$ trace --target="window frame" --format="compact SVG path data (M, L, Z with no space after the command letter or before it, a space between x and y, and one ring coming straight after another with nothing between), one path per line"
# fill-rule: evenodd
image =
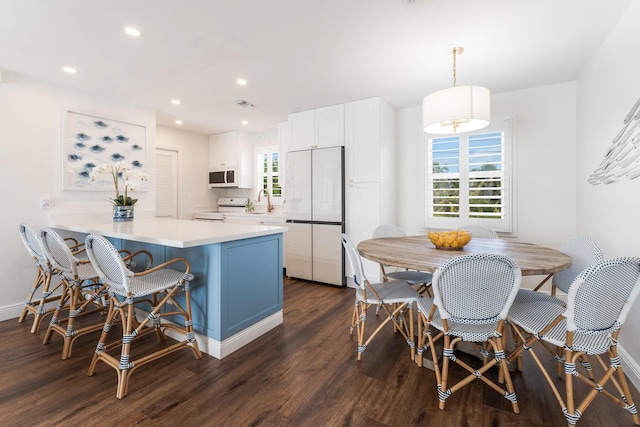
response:
M516 195L514 182L515 176L514 172L515 166L515 150L516 146L514 136L515 118L506 119L494 120L486 127L479 130L456 135L437 135L425 134L425 152L423 158L425 162L424 175L423 207L424 213L424 223L426 228L447 229L454 229L464 225L476 225L488 227L502 234L515 234L515 205ZM469 218L469 204L468 187L470 174L475 174L468 171L468 163L469 159L468 142L470 136L486 134L494 132L503 132L503 166L504 172L502 196L504 200L503 205L504 215L502 219L476 218ZM460 137L459 171L457 174L460 178L460 195L466 194L465 200L460 199L459 217L436 217L431 215L433 195L432 188L433 173L432 168L432 156L430 145L432 140L449 137Z
M284 202L285 190L283 184L284 175L283 170L283 157L279 145L270 145L268 146L264 146L256 147L254 151L254 158L255 162L254 173L254 183L256 191L264 188L263 184L265 176L267 177L267 189L271 196L271 201L272 205L282 205ZM272 159L274 153L278 155L278 169L277 174L280 191L280 195L273 195L273 179ZM263 168L263 157L266 153L269 163L268 171L265 175Z

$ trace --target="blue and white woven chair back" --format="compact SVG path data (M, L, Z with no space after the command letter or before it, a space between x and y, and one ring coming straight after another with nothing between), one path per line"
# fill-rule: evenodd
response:
M567 269L554 274L552 280L552 284L567 294L570 287L574 280L582 271L591 266L604 260L603 254L596 242L591 239L584 237L575 237L567 241L561 246L560 251L568 255L572 258L572 265Z
M65 274L73 276L77 275L77 265L78 261L73 255L68 245L62 237L57 232L50 228L43 228L40 232L40 238L44 252L52 265Z
M376 238L402 237L407 235L406 234L403 229L395 225L380 225L374 229L372 237Z
M365 289L365 282L366 278L364 274L364 271L361 259L354 244L353 243L346 234L342 233L342 243L344 247L350 262L353 271L355 284L362 289Z
M490 324L506 318L508 311L511 306L520 286L521 278L521 269L510 259L501 255L489 254L471 254L457 257L448 261L438 268L433 276L433 283L434 301L437 305L442 318L450 318L458 323Z
M497 233L493 230L489 228L481 226L470 225L466 225L459 228L460 230L464 230L469 232L473 237L481 238L498 239L499 237Z
M22 241L29 254L33 257L37 259L40 264L44 267L47 262L46 256L42 247L41 241L37 233L29 224L23 223L19 225L19 233Z
M85 246L89 259L101 280L121 293L127 294L130 290L129 279L135 274L127 268L118 251L111 242L102 236L90 234L85 238Z
M640 258L623 257L604 261L592 266L580 273L569 289L566 315L567 321L567 329L596 334L611 333L621 327L640 290Z

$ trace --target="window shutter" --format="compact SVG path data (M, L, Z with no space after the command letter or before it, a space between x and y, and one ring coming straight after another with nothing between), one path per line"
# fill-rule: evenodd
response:
M474 133L434 138L427 141L427 160L426 187L427 191L425 217L427 227L446 228L455 228L467 224L482 225L498 231L511 231L511 217L510 212L512 197L509 182L510 159L508 147L510 140L510 121L493 122L489 127Z

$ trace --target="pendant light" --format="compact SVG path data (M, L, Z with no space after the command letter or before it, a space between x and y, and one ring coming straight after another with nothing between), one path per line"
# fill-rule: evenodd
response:
M464 52L464 47L453 47L451 51L453 58L453 87L435 92L428 95L423 99L423 124L425 132L433 134L453 134L467 132L480 129L487 126L490 121L490 92L487 88L476 86L456 86L456 57Z

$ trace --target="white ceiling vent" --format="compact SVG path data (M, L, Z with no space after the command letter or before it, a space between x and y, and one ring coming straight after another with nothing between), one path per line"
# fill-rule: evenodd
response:
M239 99L240 100L235 100L234 103L242 107L254 107L254 104L251 103L245 100Z

